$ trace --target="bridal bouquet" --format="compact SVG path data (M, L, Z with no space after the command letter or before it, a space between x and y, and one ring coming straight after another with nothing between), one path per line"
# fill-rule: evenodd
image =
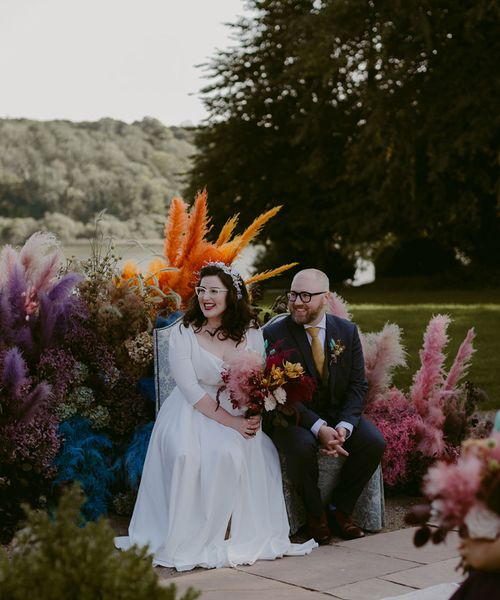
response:
M450 530L458 527L462 533L475 538L495 539L500 533L500 433L494 433L490 438L479 440L469 439L462 444L462 451L456 463L446 463L441 461L429 469L424 479L423 490L429 503L414 507L406 517L407 524L422 526L416 531L414 542L416 546L423 546L430 538L435 544L443 541ZM433 530L426 524L430 520L439 526Z
M286 416L290 416L296 413L296 403L310 401L315 389L314 379L305 375L301 363L292 363L287 360L287 353L273 347L264 360L261 354L253 351L243 351L235 353L230 359L226 361L226 366L222 373L223 386L219 388L217 395L217 402L222 391L227 391L230 400L234 409L246 409L245 416L260 415L267 413L273 413L273 424L287 425Z

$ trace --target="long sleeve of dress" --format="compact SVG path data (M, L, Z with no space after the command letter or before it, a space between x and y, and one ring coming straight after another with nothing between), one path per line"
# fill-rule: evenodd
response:
M195 405L207 392L199 385L194 367L192 361L192 336L186 327L182 323L172 331L169 342L169 362L172 375L178 387L190 405Z
M265 344L262 329L249 328L246 334L248 342L248 347L252 350L261 354L264 360L265 354Z

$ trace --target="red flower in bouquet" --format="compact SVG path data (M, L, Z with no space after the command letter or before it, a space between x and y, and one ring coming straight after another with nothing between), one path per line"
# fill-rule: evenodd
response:
M220 393L226 391L234 409L245 409L245 417L273 412L281 423L287 423L280 415L293 415L296 411L296 403L301 402L307 402L311 400L315 389L314 379L306 375L300 363L292 363L287 360L288 354L274 346L265 359L259 353L252 351L244 351L235 353L226 363L226 367L222 373L223 386L218 390L217 397L218 402Z
M407 516L408 524L423 525L415 534L415 545L423 545L431 536L435 543L444 540L448 531L455 527L466 530L469 536L494 539L500 534L500 432L489 438L481 440L466 440L462 446L462 452L456 463L447 463L440 461L429 469L424 479L423 490L428 500L428 504L415 507ZM437 529L432 530L425 524L430 516L438 525Z

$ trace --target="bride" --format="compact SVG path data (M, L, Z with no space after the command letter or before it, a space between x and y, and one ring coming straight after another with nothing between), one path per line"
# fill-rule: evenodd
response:
M182 322L170 333L169 356L171 371L177 385L160 409L151 437L137 499L129 529L129 537L116 539L117 547L148 544L155 564L183 571L199 566L208 568L251 564L260 559L270 560L288 554L308 554L317 544L312 540L300 545L290 544L288 519L284 502L279 458L273 443L260 429L260 417L245 418L239 410L234 410L225 394L221 394L219 408L215 400L225 359L232 353L246 349L265 354L263 337L250 307L248 293L239 273L223 263L209 263L201 269L199 282Z

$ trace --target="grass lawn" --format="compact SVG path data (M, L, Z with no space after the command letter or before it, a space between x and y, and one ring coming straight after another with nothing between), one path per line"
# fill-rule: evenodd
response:
M403 342L408 354L407 360L408 368L401 368L395 371L394 384L403 389L407 389L411 383L412 377L420 365L418 352L422 344L424 331L431 317L437 314L448 314L452 320L448 330L450 340L447 351L449 368L459 346L470 327L474 327L476 334L474 345L477 351L473 356L472 365L467 378L485 391L490 401L479 409L500 409L500 290L421 290L387 289L365 286L337 291L348 301L353 318L363 332L379 331L386 322L399 324L403 331Z

